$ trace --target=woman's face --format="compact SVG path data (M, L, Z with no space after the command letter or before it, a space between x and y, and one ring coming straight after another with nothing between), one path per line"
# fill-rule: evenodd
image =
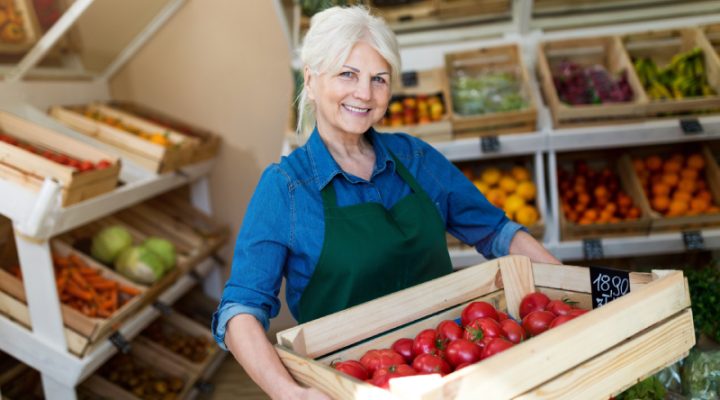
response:
M305 81L308 85L309 98L315 102L318 128L323 133L336 135L355 134L363 134L384 116L390 97L390 67L383 57L366 42L360 40L352 49L340 70L336 73L322 73L318 75L311 75L306 68Z

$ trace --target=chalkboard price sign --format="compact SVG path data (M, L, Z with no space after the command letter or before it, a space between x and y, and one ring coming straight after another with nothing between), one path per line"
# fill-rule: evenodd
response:
M591 288L593 303L593 308L598 308L630 292L630 287L629 272L610 268L590 266L590 272Z

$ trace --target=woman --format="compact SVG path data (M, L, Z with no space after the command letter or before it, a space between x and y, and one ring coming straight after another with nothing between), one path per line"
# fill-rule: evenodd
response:
M559 262L517 224L507 219L503 211L492 206L463 174L430 145L405 134L380 134L371 127L384 116L391 96L390 87L401 71L395 36L383 22L360 7L346 8L335 7L314 15L302 48L305 84L298 109L305 128L315 126L307 143L265 171L249 206L236 245L232 271L213 321L213 331L220 346L227 347L261 388L274 398L327 398L320 392L299 387L284 369L263 331L279 310L278 296L283 275L287 278L286 299L293 316L302 323L452 272L445 237L446 230L490 258L511 254L525 254L537 262L555 263Z

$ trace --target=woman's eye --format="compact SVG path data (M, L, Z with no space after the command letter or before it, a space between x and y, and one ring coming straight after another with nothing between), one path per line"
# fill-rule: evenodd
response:
M373 79L374 82L383 84L386 83L386 79L381 76L377 76L373 77Z
M351 71L344 71L340 73L339 76L345 78L351 78L353 76L353 72Z

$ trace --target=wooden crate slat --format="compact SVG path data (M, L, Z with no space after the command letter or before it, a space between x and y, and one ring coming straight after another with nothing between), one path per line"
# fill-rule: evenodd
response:
M533 263L533 272L536 286L587 293L591 293L590 271L587 267ZM640 288L652 281L652 274L646 273L630 272L630 282L631 292Z
M416 286L310 322L283 332L278 333L278 342L304 356L315 358L339 349L403 324L414 321L429 314L446 309L469 300L498 290L498 262L494 260L483 264L485 268L468 268ZM436 301L429 305L426 300L430 290Z
M643 333L587 362L516 398L525 400L534 399L568 399L589 398L606 399L634 384L655 371L655 365L668 365L683 357L695 343L695 337L691 310L685 310L661 324L654 329Z
M627 295L544 333L523 344L448 376L445 386L446 392L460 398L510 398L521 394L588 359L601 353L650 326L690 306L689 295L681 272L675 271L641 290ZM497 382L512 382L512 385L502 385Z
M535 291L535 286L532 265L529 258L502 257L499 261L505 296L505 300L507 304L507 313L517 320L521 320L520 313L520 304L522 300L526 295Z

